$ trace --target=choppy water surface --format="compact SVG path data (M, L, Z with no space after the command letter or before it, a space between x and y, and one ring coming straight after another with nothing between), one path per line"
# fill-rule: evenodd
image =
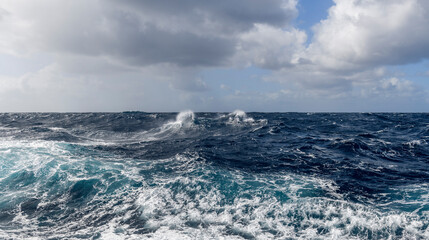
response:
M429 239L429 114L365 114L246 113L237 111L232 113L201 113L183 112L178 114L129 112L125 113L52 114L44 113L0 114L0 239L11 239L209 239Z

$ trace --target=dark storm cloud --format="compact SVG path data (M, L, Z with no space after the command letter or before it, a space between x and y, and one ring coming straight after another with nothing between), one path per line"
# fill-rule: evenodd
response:
M278 26L284 26L296 15L294 5L290 1L276 0L238 0L234 1L224 0L219 1L195 0L170 1L164 0L152 1L127 0L123 1L109 1L116 5L118 10L110 13L115 17L118 24L116 31L118 38L115 56L123 56L126 60L135 64L170 63L186 66L218 66L223 64L227 58L234 54L237 41L236 34L249 30L257 23L263 23Z
M63 51L69 52L74 54L102 56L110 56L132 65L137 66L141 66L160 63L172 63L181 66L205 66L218 65L229 56L234 53L234 40L209 36L199 36L193 33L185 32L179 32L175 33L163 30L153 25L146 26L142 31L136 22L123 21L116 24L117 28L113 29L116 36L114 37L104 33L95 31L89 34L75 34L62 41L53 42L50 46L56 46Z
M140 0L133 0L115 1L111 0L111 2L125 6L131 7L135 10L145 13L155 13L161 15L170 16L172 15L181 16L197 21L194 23L198 25L198 21L210 21L222 24L224 28L234 27L237 30L244 30L252 27L254 23L263 23L282 27L295 17L297 13L295 9L295 1L273 0L233 0L219 0L215 1L209 0L184 0L180 1L160 0L156 1Z
M234 52L234 45L233 41L226 39L212 37L200 36L191 33L183 32L173 33L161 30L154 26L149 26L143 32L139 32L132 29L127 30L123 29L119 30L119 36L116 42L111 43L117 48L112 48L112 54L123 58L132 64L143 65L166 62L186 66L213 65L219 65L223 60Z
M129 0L117 1L109 0L104 2L94 1L87 2L79 0L69 3L65 9L60 3L47 1L43 1L34 5L43 12L50 12L50 8L59 10L49 15L45 15L34 11L27 13L32 25L31 30L36 32L33 46L40 46L44 51L77 55L111 57L126 65L141 66L163 63L174 64L178 66L221 66L226 64L228 59L235 54L240 35L252 29L256 23L262 23L274 26L285 26L296 14L295 4L294 0L243 0L229 1L225 0L217 1L193 0L171 1L162 0L154 1L145 1Z

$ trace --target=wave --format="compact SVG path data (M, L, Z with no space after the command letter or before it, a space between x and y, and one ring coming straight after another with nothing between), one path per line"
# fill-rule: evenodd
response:
M175 121L169 122L164 124L159 128L155 130L154 136L161 136L167 133L167 135L171 135L172 134L177 133L181 130L185 130L192 129L196 127L195 122L195 113L189 110L188 111L184 111L177 114L176 119Z
M248 115L243 111L241 110L235 110L235 111L229 114L228 115L228 124L233 124L235 125L243 123L253 123L256 121L252 118L246 116Z
M85 238L112 239L190 239L197 238L220 239L429 239L429 170L428 119L426 114L308 114L248 113L238 110L231 113L197 113L185 111L179 113L53 114L0 114L0 239L72 239Z
M414 212L385 211L369 206L342 200L343 196L337 194L338 186L332 181L319 178L292 174L255 174L218 168L205 164L197 153L184 153L171 158L148 162L122 161L106 162L111 156L89 156L84 159L77 159L72 146L40 143L24 148L39 160L21 165L8 177L1 180L1 190L8 186L9 194L1 196L0 223L0 238L86 238L97 235L100 239L179 238L191 238L195 237L240 239L315 238L379 239L392 238L428 238L427 219ZM63 152L61 156L72 155L66 159L45 155ZM15 147L23 147L23 143L15 143ZM23 155L17 162L28 158Z
M193 111L188 110L177 113L175 120L168 120L159 126L143 131L137 131L133 133L120 133L108 131L101 131L99 130L94 133L86 133L85 136L74 136L77 137L81 137L82 139L97 142L114 143L125 143L132 144L132 143L157 141L171 138L184 137L189 137L203 135L217 135L221 130L221 135L230 134L224 131L221 127L226 124L235 127L252 126L254 132L267 124L267 119L254 120L252 117L248 117L246 113L240 110L237 110L227 115L221 116L221 118L198 118ZM150 117L156 120L158 120L156 115L151 114ZM221 122L215 122L219 120Z

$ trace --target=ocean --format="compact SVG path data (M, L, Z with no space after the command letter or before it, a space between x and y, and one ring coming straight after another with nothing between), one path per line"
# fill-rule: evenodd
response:
M0 239L429 239L429 113L247 113L240 111L229 113L196 113L186 111L178 113L154 113L134 112L110 113L0 113Z

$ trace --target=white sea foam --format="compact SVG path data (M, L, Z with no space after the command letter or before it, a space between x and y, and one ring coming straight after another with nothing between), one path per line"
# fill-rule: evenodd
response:
M228 238L231 234L238 238L251 238L264 239L287 238L360 239L364 239L370 234L383 238L387 236L394 236L395 232L399 228L403 229L405 238L414 236L425 237L426 233L421 231L426 221L413 213L382 212L372 207L340 200L336 200L324 197L306 197L302 195L303 191L312 192L319 188L329 192L337 192L337 187L332 182L313 178L302 179L297 176L275 177L275 181L264 176L251 180L259 184L265 185L265 188L252 188L243 191L229 203L221 204L226 198L225 193L218 188L204 189L204 184L199 181L207 177L192 178L179 176L174 178L156 180L161 184L155 187L142 190L136 202L140 207L141 218L148 221L148 225L154 233L149 235L154 238L162 236L186 237L199 236L222 238ZM264 189L276 189L288 196L291 200L281 201L273 196L257 193ZM244 185L252 176L227 175L232 181ZM183 191L177 192L170 187L177 185L184 185ZM319 233L322 227L324 233Z
M411 212L382 211L373 206L368 206L342 200L343 196L338 193L338 188L333 181L318 178L287 174L249 174L245 172L214 168L208 164L204 164L197 153L179 154L172 158L138 163L134 161L125 161L115 164L105 161L109 156L94 155L84 156L74 153L72 149L78 145L41 141L16 141L12 142L0 142L0 150L11 150L0 152L0 158L9 160L15 164L6 167L13 170L9 173L25 170L33 172L40 182L30 188L22 188L10 195L0 197L5 200L15 194L28 197L35 196L42 199L37 208L49 207L53 203L66 214L68 197L67 193L53 199L44 188L45 180L57 174L64 176L55 183L65 189L69 189L75 182L95 178L100 180L100 191L84 206L76 210L76 218L70 222L50 222L54 226L48 228L38 227L38 220L27 215L18 208L13 223L21 228L0 231L0 237L16 239L32 239L59 238L72 239L79 235L84 236L99 234L101 239L242 239L246 238L265 239L291 238L302 239L367 239L372 234L373 238L429 239L428 219ZM425 205L428 196L423 193L428 186L417 185L394 190L402 193L422 195L417 199L412 199L414 203ZM132 187L126 184L113 191L110 195L103 195L107 188L122 180L131 180L142 183L141 187ZM111 214L116 215L105 224L85 226L90 222ZM142 223L136 226L129 223L129 219L137 219ZM112 182L103 177L105 173L110 174L112 179L117 179ZM404 232L401 236L395 237L398 230ZM146 229L144 233L137 232L138 228ZM166 169L170 174L165 174L160 169ZM183 119L193 119L188 116Z
M247 117L247 115L244 111L240 110L235 110L235 111L229 114L228 115L228 121L227 123L231 124L236 125L244 123L254 123L255 121L253 118L249 117Z
M192 124L195 118L195 114L192 111L188 110L186 111L180 112L176 117L176 122L174 122L182 125L185 124Z
M404 238L415 236L425 237L421 230L425 222L412 214L383 213L369 207L357 204L323 198L308 198L287 202L280 202L274 198L269 197L253 196L249 198L238 197L230 204L223 205L219 204L225 196L218 190L213 190L207 193L198 193L194 198L184 194L178 194L167 188L156 188L142 193L136 203L142 206L142 219L151 218L150 224L154 232L153 236L185 236L191 232L197 232L196 236L202 236L206 233L213 233L213 236L226 238L232 234L238 237L264 239L270 239L290 237L295 238L316 238L333 239L337 238L358 239L364 239L370 234L382 236L393 236L397 228L404 228ZM324 233L320 234L320 228L324 228Z
M49 127L48 129L52 130L53 131L66 131L66 129L59 127Z
M418 139L420 140L414 140L404 143L407 145L411 148L414 148L416 146L424 145L428 143L424 140Z
M184 111L179 113L176 117L176 121L169 122L165 124L161 127L161 133L165 131L172 130L172 129L177 130L183 127L188 128L193 126L194 124L195 116L193 112L188 110L189 111Z
M175 121L168 122L163 125L159 128L158 129L154 129L144 133L143 135L145 139L154 140L155 140L172 137L170 136L178 134L184 134L184 131L189 130L197 129L198 127L194 124L195 119L195 115L192 111L188 110L189 111L184 111L179 113L176 117Z

